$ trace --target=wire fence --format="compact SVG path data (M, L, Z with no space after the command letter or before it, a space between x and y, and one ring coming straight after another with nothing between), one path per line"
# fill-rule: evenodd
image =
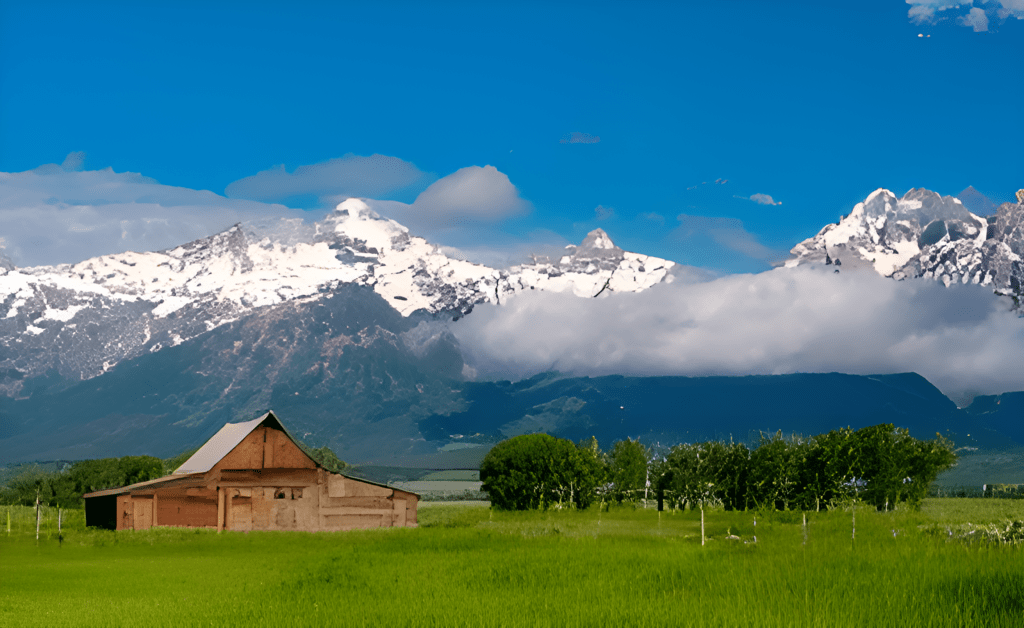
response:
M39 539L58 539L59 531L65 534L71 530L85 530L85 519L84 510L59 508L42 504L39 509ZM36 534L36 510L34 506L11 505L13 506L0 506L0 536L31 535ZM60 520L58 530L58 516Z

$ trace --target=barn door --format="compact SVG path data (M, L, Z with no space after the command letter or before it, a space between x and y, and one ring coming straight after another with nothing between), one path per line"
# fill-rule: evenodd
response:
M134 505L134 529L139 530L149 529L151 527L153 518L153 499L133 499Z

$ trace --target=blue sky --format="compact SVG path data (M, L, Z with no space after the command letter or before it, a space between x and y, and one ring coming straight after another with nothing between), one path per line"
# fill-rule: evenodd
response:
M580 241L589 230L601 226L624 248L726 273L760 271L880 186L901 194L913 186L953 195L970 185L1000 203L1024 185L1024 4L1021 0L927 1L777 2L729 0L703 3L512 3L0 2L0 173L22 173L53 162L82 174L75 184L59 173L35 181L32 198L7 207L2 243L17 263L43 263L117 246L142 246L222 228L241 215L321 209L348 194L404 203L387 205L435 241L464 249L515 250ZM52 237L53 223L33 198L73 203L87 172L113 170L89 180L91 216L99 222L107 206L167 214L146 236L113 244L88 224L68 227L81 248ZM485 190L465 197L458 212L446 215L444 189L413 205L421 191L458 173L465 185ZM146 195L114 199L103 192L126 184L125 172L145 176ZM188 212L163 199L169 186L216 193L184 201Z

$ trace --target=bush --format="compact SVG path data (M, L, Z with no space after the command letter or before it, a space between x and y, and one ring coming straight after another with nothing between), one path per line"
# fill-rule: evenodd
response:
M596 447L578 447L570 441L545 434L531 434L514 437L499 443L485 456L480 468L481 487L490 497L492 506L500 510L523 510L553 507L587 508L596 498L596 489L604 481L605 471Z

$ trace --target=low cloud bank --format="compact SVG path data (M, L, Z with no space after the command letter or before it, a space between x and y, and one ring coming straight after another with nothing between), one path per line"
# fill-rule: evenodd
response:
M0 252L21 267L74 262L101 255L130 251L149 251L166 249L219 232L238 222L284 217L299 218L304 213L278 205L228 198L206 191L163 185L155 180L136 173L118 173L109 168L103 170L79 171L84 158L84 153L71 153L62 165L48 164L30 171L0 174Z
M571 295L530 292L497 306L478 306L472 314L451 326L462 346L469 367L483 377L521 378L550 369L580 375L729 375L834 372L873 374L915 371L925 377L953 399L961 402L975 395L1024 390L1024 321L1008 310L1010 305L980 286L945 286L930 280L892 281L867 271L835 273L821 268L803 267L746 275L732 275L705 282L664 284L638 294L614 294L585 302Z

